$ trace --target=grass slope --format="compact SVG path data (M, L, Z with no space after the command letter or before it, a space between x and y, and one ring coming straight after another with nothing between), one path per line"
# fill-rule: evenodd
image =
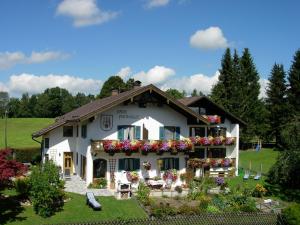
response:
M47 224L70 223L87 222L103 220L125 219L140 218L146 218L147 216L143 210L138 204L135 200L117 200L113 197L96 197L100 202L102 206L102 211L94 211L86 205L85 196L80 195L72 193L67 193L71 198L64 206L63 210L57 213L53 216L49 218L43 218L35 214L32 206L23 206L22 209L17 210L18 214L11 218L5 215L10 215L10 212L4 212L4 216L5 217L0 218L0 224L13 224L20 225ZM9 205L5 204L4 208L9 209Z
M31 139L31 134L36 131L47 126L52 123L53 123L54 119L48 118L9 118L7 121L7 132L8 146L14 148L34 147L38 147L40 145L39 144ZM4 143L4 129L5 121L4 119L0 119L0 148L3 148L5 144Z
M267 173L271 167L276 161L279 152L272 149L261 149L263 150L257 152L252 150L244 151L240 151L239 160L239 167L243 168L245 170L249 169L249 165L251 160L251 170L254 171L258 172L261 170L260 168L262 163L262 174L263 173Z

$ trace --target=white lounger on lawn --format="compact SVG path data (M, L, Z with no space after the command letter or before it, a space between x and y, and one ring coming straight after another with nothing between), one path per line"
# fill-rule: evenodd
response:
M254 178L254 180L259 180L261 177L261 173L257 173L257 174Z
M244 180L248 180L250 176L250 172L248 171L246 171L244 177L243 178Z
M90 206L95 210L101 210L101 205L95 198L94 194L91 192L87 192L86 195L87 198L86 203Z

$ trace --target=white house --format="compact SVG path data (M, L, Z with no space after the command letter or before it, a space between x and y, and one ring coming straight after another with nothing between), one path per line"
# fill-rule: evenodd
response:
M184 174L190 162L200 163L201 174L197 171L197 176L207 172L212 176L226 176L231 169L237 171L238 166L239 138L239 124L245 124L243 122L205 97L192 97L179 100L174 99L158 88L153 85L149 85L141 87L137 84L132 90L120 93L113 91L112 96L94 101L72 111L56 119L55 123L33 134L33 139L42 135L42 154L43 160L51 159L61 168L64 174L73 174L79 176L86 181L87 185L99 178L107 178L108 188L115 189L119 180L123 179L124 171L136 171L139 180L150 181L154 179L163 181L168 180L166 171L173 174L173 186L181 185L183 181L179 178L180 174ZM136 174L128 173L128 179L134 179ZM177 180L174 175L177 170Z

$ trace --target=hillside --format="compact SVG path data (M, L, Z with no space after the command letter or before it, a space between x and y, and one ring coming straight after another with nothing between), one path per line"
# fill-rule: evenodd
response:
M9 118L7 121L7 132L8 146L14 148L34 147L38 147L40 145L39 144L31 139L31 134L36 131L47 126L55 120L51 118ZM0 148L4 148L4 127L5 121L4 119L0 119Z

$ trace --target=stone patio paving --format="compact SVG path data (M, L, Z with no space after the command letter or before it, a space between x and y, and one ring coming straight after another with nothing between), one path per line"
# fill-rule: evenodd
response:
M93 192L95 196L112 196L114 195L113 191L106 189L88 189L86 186L86 182L79 177L74 175L75 176L71 176L71 179L65 181L65 191L79 194L84 195L87 193L85 192Z

